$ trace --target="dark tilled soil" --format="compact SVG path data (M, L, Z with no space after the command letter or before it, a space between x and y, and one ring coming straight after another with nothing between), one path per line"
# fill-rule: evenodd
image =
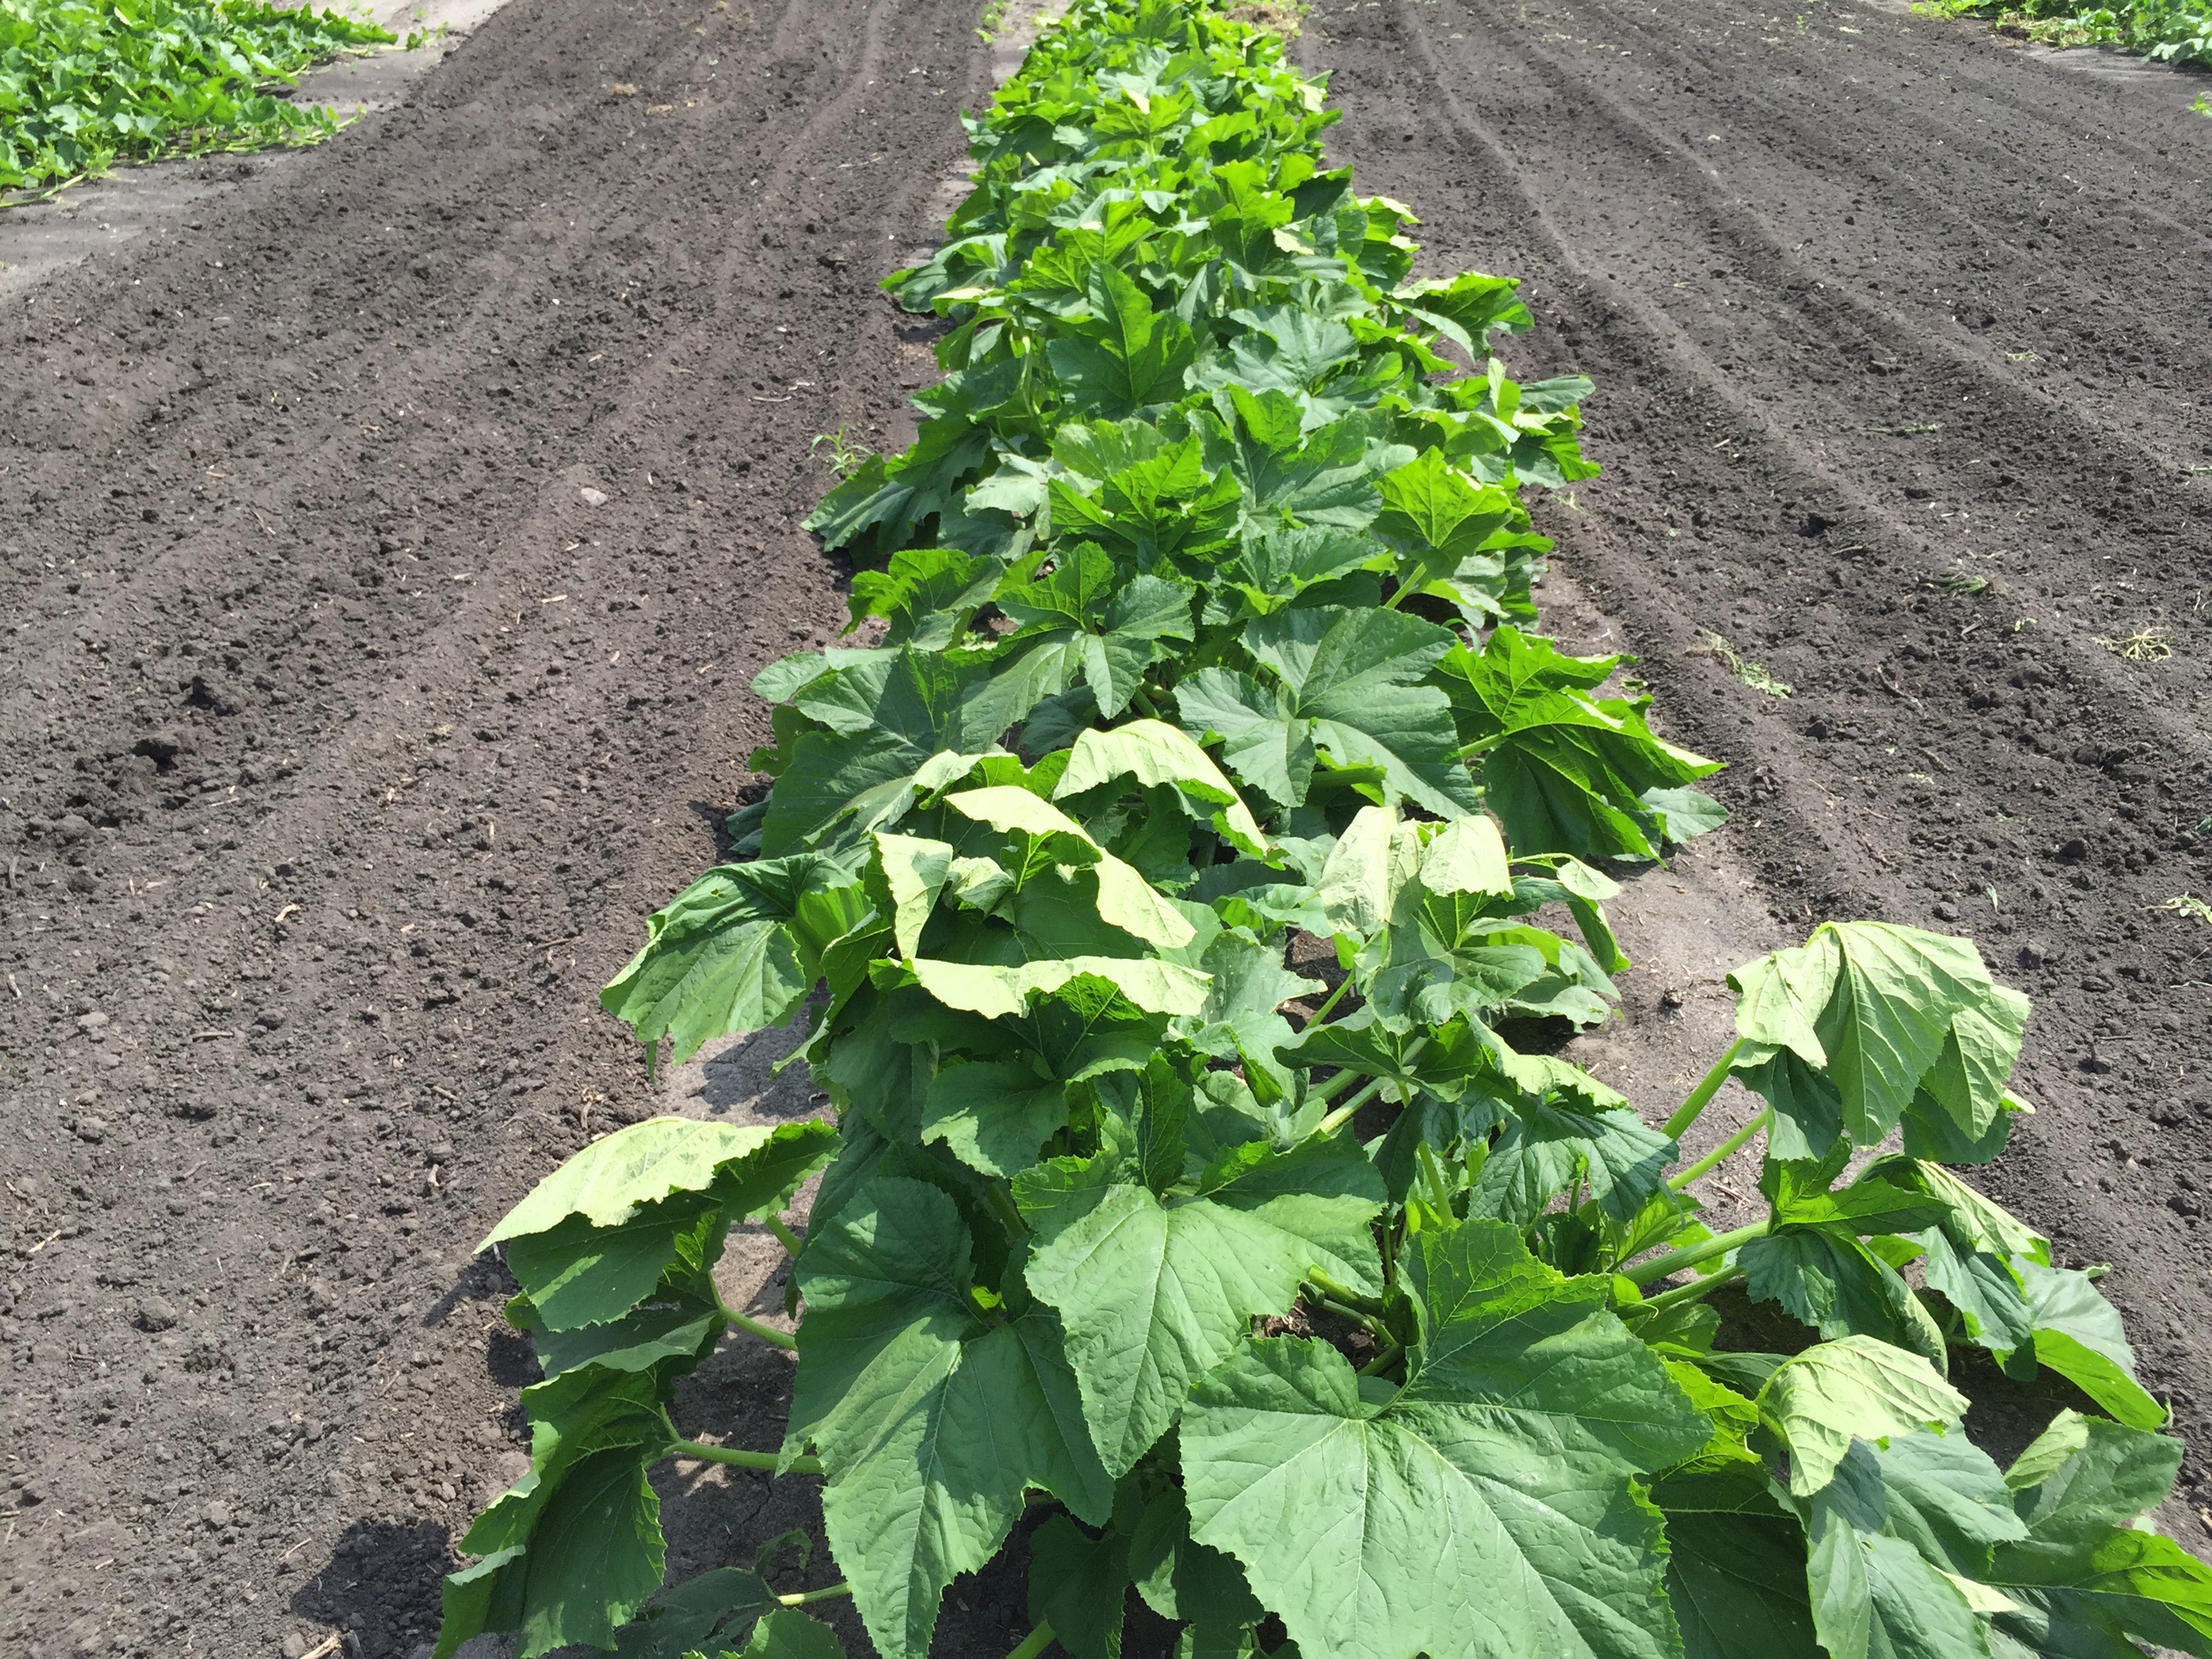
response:
M437 1580L470 1514L522 1466L513 1394L534 1371L470 1245L555 1160L657 1100L594 993L635 945L641 917L708 861L765 723L741 687L762 663L831 636L838 573L795 526L828 481L806 440L845 422L872 448L902 440L901 396L933 374L924 337L873 295L881 270L926 233L988 69L969 7L860 0L513 3L394 112L250 178L191 237L97 261L8 317L0 410L0 1008L9 1104L0 1334L11 1369L2 1640L25 1654L275 1653L288 1634L346 1631L357 1655L411 1655L434 1631ZM2177 98L2059 72L1966 29L1832 5L1772 22L1701 1L1488 8L1408 0L1317 11L1301 51L1339 73L1340 157L1428 214L1432 260L1523 273L1541 327L1511 361L1595 377L1592 447L1609 471L1548 515L1569 566L1635 642L1678 734L1719 756L1777 916L1870 915L1972 930L2039 1006L2022 1085L2042 1109L1992 1181L2078 1261L2108 1260L2150 1377L2201 1430L2209 1294L2200 1207L2212 928L2156 907L2212 885L2206 713L2212 461L2206 198L2212 128ZM812 1514L806 1483L677 1471L664 1486L680 1566L737 1557ZM685 1426L773 1444L789 1372L757 1350L717 1361L682 1402ZM949 1599L941 1652L1002 1652L1027 1624L1013 1567ZM1709 628L1796 687L1787 703L1751 691L1709 653ZM2173 655L2137 662L2105 649L2155 628Z
M12 1654L276 1654L287 1634L345 1629L368 1659L409 1655L434 1633L438 1578L467 1519L523 1465L513 1399L532 1363L498 1317L503 1284L469 1248L520 1191L589 1135L652 1107L636 1049L595 1003L655 906L709 861L765 722L741 687L766 660L828 639L843 611L833 570L795 526L830 480L807 440L843 422L873 448L933 361L873 288L889 257L926 236L988 71L969 6L846 0L514 1L396 109L319 150L261 167L190 236L100 259L6 317L0 388L0 1046L5 1048L6 1483L0 1646ZM788 1372L718 1371L696 1425L772 1445ZM805 1481L780 1504L748 1478L713 1512L734 1553L806 1518ZM974 1596L980 1626L948 1619L949 1640L1002 1650L1027 1621ZM834 1579L821 1552L786 1585Z
M2091 76L2024 53L1983 31L1859 4L1822 4L1773 18L1725 0L1336 3L1317 5L1300 48L1346 111L1334 146L1363 183L1424 211L1427 266L1518 273L1539 326L1505 353L1523 376L1578 371L1596 381L1587 447L1608 470L1544 511L1566 569L1618 622L1678 740L1732 763L1717 790L1755 833L1736 835L1780 921L1870 916L1975 936L1994 970L2036 1000L2017 1088L2039 1109L1985 1179L1991 1191L2048 1232L2069 1263L2111 1263L2104 1287L2126 1315L2143 1374L2198 1448L2170 1515L2202 1553L2212 1411L2212 924L2161 907L2178 895L2212 895L2212 125L2187 108L2203 78ZM1714 633L1793 690L1786 701L1749 687L1711 646Z

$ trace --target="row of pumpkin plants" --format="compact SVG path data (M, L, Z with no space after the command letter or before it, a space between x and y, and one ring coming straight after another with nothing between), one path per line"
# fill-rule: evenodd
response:
M466 1535L438 1654L483 1631L518 1631L523 1659L580 1641L632 1655L840 1654L803 1602L849 1593L880 1655L926 1654L945 1588L1024 1535L1035 1630L1018 1651L1113 1659L1133 1588L1202 1656L1663 1659L2107 1659L2159 1645L2212 1659L2212 1572L2139 1519L2166 1495L2182 1457L2093 1278L1944 1167L1993 1159L2025 1105L2007 1090L2029 1010L1965 941L1878 923L1837 923L1733 974L1740 1037L1661 1127L1536 1039L1606 1020L1625 960L1604 919L1617 868L1720 821L1694 782L1717 768L1653 734L1641 700L1604 695L1622 659L1572 657L1527 629L1544 551L1520 495L1583 477L1577 379L1517 385L1487 348L1529 320L1506 279L1410 280L1413 214L1324 165L1322 86L1285 65L1279 38L1202 0L1078 0L971 128L977 180L935 257L887 286L948 324L916 444L848 478L809 523L854 559L855 646L779 661L754 686L775 707L767 797L731 821L737 853L672 900L603 1000L658 1055L805 1017L804 1060L837 1117L768 1129L657 1118L601 1139L550 1176L496 1228L547 1377L526 1392L534 1467ZM779 1594L766 1557L667 1587L653 1468L677 1456L818 1479L839 1586ZM732 1334L796 1348L795 1390L781 1447L746 1449L685 1437L668 1414L679 1382ZM2008 1470L1967 1436L1950 1361L1979 1348L2015 1379L2055 1370L2078 1393ZM712 1275L730 1227L763 1220L789 1248L796 1339L725 1303ZM1767 1217L1717 1236L1700 1220L1695 1179L1758 1136ZM1732 1076L1763 1103L1747 1125L1686 1164L1678 1140ZM1786 1353L1753 1349L1717 1311L1749 1299L1806 1327ZM802 1237L782 1211L819 1171Z

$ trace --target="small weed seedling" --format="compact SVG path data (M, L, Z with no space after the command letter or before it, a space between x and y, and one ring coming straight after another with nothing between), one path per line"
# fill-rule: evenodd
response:
M2166 660L2174 655L2170 634L2163 629L2150 626L2116 641L2097 636L2094 642L2126 660L2133 662L2151 662Z
M1722 662L1737 679L1751 689L1778 699L1786 699L1793 695L1793 687L1774 675L1762 664L1743 656L1720 634L1709 631L1705 636L1707 649Z
M827 463L833 473L841 480L851 476L873 457L872 452L851 441L846 424L841 423L833 433L817 434L810 440L810 449L818 449L825 445L829 445Z

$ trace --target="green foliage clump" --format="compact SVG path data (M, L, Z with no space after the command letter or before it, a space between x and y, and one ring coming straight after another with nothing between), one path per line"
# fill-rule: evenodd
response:
M318 142L338 129L330 111L293 104L270 92L313 64L396 39L380 27L328 11L295 10L238 0L0 0L0 191L39 188L103 173L118 161Z
M2116 5L2083 6L2078 0L1937 0L1938 9L1953 14L1983 17L2021 30L2032 38L2055 45L2112 44L2163 62L2212 64L2212 4L2206 0L2121 0Z
M1993 1159L2028 1106L2008 1089L2030 1010L1965 941L1878 923L1836 923L1734 973L1738 1038L1663 1125L1550 1052L1560 1034L1606 1021L1625 961L1604 914L1620 869L1720 821L1694 782L1717 767L1655 736L1640 700L1605 695L1618 658L1576 658L1532 631L1540 557L1521 490L1589 475L1575 438L1584 381L1517 385L1487 344L1527 320L1505 279L1413 280L1409 213L1321 164L1322 90L1213 0L1079 0L972 129L978 183L938 255L887 286L949 325L914 446L859 461L810 521L854 558L855 644L772 664L753 686L775 709L768 798L731 821L736 853L664 907L602 1001L659 1055L803 1018L803 1061L837 1117L769 1132L659 1118L605 1137L551 1175L495 1228L548 1375L528 1391L533 1467L461 1540L476 1563L449 1578L441 1656L482 1631L516 1631L525 1659L579 1641L639 1658L831 1659L839 1641L798 1604L846 1593L884 1659L927 1655L948 1586L996 1558L1028 1511L1032 1633L1014 1652L1113 1659L1133 1594L1174 1622L1192 1658L2129 1659L2156 1645L2212 1659L2212 1571L2137 1522L2170 1491L2181 1451L2093 1279L1950 1170ZM762 1560L667 1586L654 1467L672 1456L817 1479L841 1586L779 1594ZM796 1350L781 1445L732 1448L684 1437L669 1415L677 1383L734 1329ZM2054 1371L2080 1401L2005 1470L1966 1438L1953 1356L1970 1348L2016 1379ZM786 1242L795 1337L724 1305L712 1274L729 1227L752 1219ZM1764 1217L1717 1234L1701 1220L1696 1179L1757 1141ZM1680 1141L1732 1076L1761 1105L1714 1153L1686 1163ZM1722 1323L1740 1297L1771 1306L1771 1344ZM778 1212L819 1171L802 1239Z

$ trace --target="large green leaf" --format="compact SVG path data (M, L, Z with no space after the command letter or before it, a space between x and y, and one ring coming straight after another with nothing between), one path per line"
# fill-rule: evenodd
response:
M1559 1091L1509 1107L1506 1125L1482 1164L1470 1201L1474 1212L1500 1217L1520 1226L1531 1225L1554 1198L1582 1184L1602 1212L1617 1222L1626 1222L1664 1188L1666 1169L1679 1151L1673 1141L1644 1125L1632 1110L1594 1102L1586 1094Z
M1185 584L1148 574L1130 575L1094 541L1056 548L1048 572L1000 587L995 601L1018 626L1001 654L1013 663L969 695L967 719L977 727L999 732L1026 718L1036 704L1080 681L1088 685L1103 716L1118 717L1138 693L1147 669L1172 650L1169 641L1192 639L1194 590Z
M1129 278L1110 265L1094 269L1087 289L1092 319L1048 341L1046 355L1071 404L1087 414L1113 419L1180 398L1184 375L1193 359L1194 343L1189 326L1171 313L1161 315Z
M911 1179L878 1175L814 1233L795 1273L806 1305L786 1454L815 1446L827 1478L823 1512L831 1545L854 1586L855 1601L879 1652L918 1658L927 1651L943 1590L956 1574L979 1569L998 1551L1021 1511L1025 1486L1048 1490L1078 1513L1102 1522L1110 1500L1110 1486L1090 1448L1055 1321L1041 1309L1010 1322L987 1317L974 1295L969 1230L945 1192Z
M2119 1315L2083 1271L2049 1268L2024 1257L2014 1262L2026 1290L2035 1360L2067 1378L2112 1417L2135 1429L2150 1430L2164 1425L2168 1413L2135 1378L2133 1349L2126 1340Z
M533 1423L532 1469L473 1524L458 1548L485 1560L448 1578L438 1656L446 1659L464 1640L486 1631L516 1631L522 1659L575 1642L611 1648L615 1632L660 1586L665 1563L658 1501L647 1473L677 1440L649 1373L610 1371L587 1365L525 1390L522 1402Z
M787 1125L781 1130L662 1116L634 1123L594 1141L571 1157L516 1204L476 1248L479 1252L503 1240L549 1231L572 1216L596 1228L615 1227L634 1217L641 1208L680 1192L704 1192L726 1174L740 1172L759 1158L764 1167L791 1155L812 1135L826 1133L826 1125Z
M1729 975L1739 995L1738 1029L1746 1044L1740 1064L1755 1070L1786 1048L1835 1090L1842 1131L1855 1147L1871 1148L1893 1130L1919 1095L1969 1138L1984 1133L2004 1109L2004 1084L2017 1056L2027 1010L2025 998L1993 982L1971 942L1875 921L1822 924L1803 946L1779 951ZM1829 1148L1819 1143L1809 1148L1816 1156Z
M1266 680L1225 668L1203 668L1182 680L1177 689L1178 708L1183 728L1202 741L1221 741L1229 768L1246 783L1286 807L1303 803L1311 787L1318 753L1343 769L1373 768L1385 793L1446 817L1472 811L1479 806L1471 779L1458 758L1449 707L1440 692L1417 683L1452 645L1452 635L1433 625L1394 612L1323 606L1276 612L1246 625L1245 647L1272 675Z
M602 1006L631 1025L641 1041L654 1049L664 1034L672 1040L672 1060L679 1064L712 1038L787 1023L820 975L821 950L860 920L866 906L857 880L841 860L810 853L710 870L648 920L649 941L601 993Z
M762 1128L657 1118L626 1128L594 1144L556 1171L502 1221L481 1248L504 1240L506 1258L542 1325L557 1333L619 1319L670 1276L700 1272L710 1265L726 1225L776 1208L835 1150L836 1132L827 1124L812 1122Z
M1685 1659L1817 1659L1820 1651L1812 1624L1807 1584L1805 1540L1797 1519L1775 1502L1758 1465L1739 1463L1732 1467L1671 1476L1655 1484L1651 1496L1664 1516L1669 1550L1665 1586L1683 1636Z
M1979 1594L1969 1574L1986 1563L1992 1544L2021 1532L1995 1466L1961 1438L1947 1446L1932 1435L1901 1435L1881 1453L1862 1441L1852 1444L1829 1482L1803 1506L1809 1548L1809 1584L1815 1629L1832 1659L1973 1659L1990 1653L1987 1625L1979 1614L2003 1600Z
M1064 1516L1053 1516L1031 1535L1028 1607L1033 1621L1051 1625L1055 1640L1076 1659L1119 1659L1129 1587L1131 1540L1126 1533L1113 1530L1094 1539Z
M1592 695L1625 658L1568 657L1545 640L1505 625L1494 629L1480 652L1457 647L1440 664L1437 679L1452 702L1462 741L1481 747L1486 803L1502 820L1509 841L1521 855L1559 851L1584 857L1655 857L1662 840L1710 823L1702 809L1675 818L1646 797L1681 787L1719 770L1721 764L1671 746L1650 731L1642 713L1648 699L1601 698Z
M1128 1470L1174 1421L1194 1381L1233 1350L1254 1317L1286 1313L1307 1274L1317 1269L1354 1287L1377 1287L1380 1272L1368 1225L1384 1199L1379 1179L1357 1149L1335 1141L1308 1141L1286 1154L1262 1145L1241 1149L1210 1171L1199 1193L1159 1197L1144 1186L1112 1180L1109 1154L1084 1167L1064 1162L1018 1179L1015 1194L1039 1240L1026 1275L1032 1293L1059 1310L1081 1386L1087 1419L1105 1464L1117 1476Z
M979 728L964 706L969 692L988 672L979 664L956 664L942 654L910 649L881 653L812 681L795 694L795 707L819 727L798 733L770 797L761 830L763 851L773 856L816 844L841 847L862 844L870 831L898 823L919 795L964 776L977 754L994 745L1003 732Z
M1855 1439L1876 1440L1923 1429L1939 1429L1957 1425L1968 1402L1924 1358L1871 1337L1854 1335L1815 1345L1786 1361L1770 1373L1757 1399L1761 1424L1787 1458L1787 1488L1797 1498L1809 1497L1827 1484Z
M1606 1310L1602 1282L1563 1280L1530 1258L1513 1229L1476 1221L1440 1236L1425 1232L1407 1261L1421 1324L1420 1356L1403 1390L1363 1382L1332 1348L1295 1338L1252 1342L1209 1374L1194 1392L1179 1437L1194 1539L1234 1555L1304 1653L1374 1655L1376 1659L1519 1659L1525 1655L1657 1655L1677 1652L1677 1631L1661 1586L1665 1554L1659 1521L1632 1478L1690 1454L1705 1439L1705 1424L1653 1357Z
M1259 857L1267 852L1264 835L1227 779L1203 749L1179 729L1156 719L1138 719L1107 731L1085 731L1075 740L1066 770L1054 790L1055 800L1064 801L1127 778L1144 787L1172 787L1211 816L1225 837L1243 852Z
M1999 1548L1985 1579L2016 1603L1995 1619L1995 1647L2001 1659L2048 1652L2070 1659L2137 1659L2139 1640L2202 1656L2212 1652L2212 1571L2160 1535L2134 1529L2137 1519L2169 1494L2182 1450L2174 1440L2068 1411L2020 1455L2005 1478L2027 1535Z

